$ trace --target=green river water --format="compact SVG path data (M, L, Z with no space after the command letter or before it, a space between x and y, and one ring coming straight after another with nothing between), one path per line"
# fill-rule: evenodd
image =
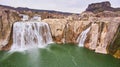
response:
M0 51L0 67L120 67L120 60L117 59L110 55L98 54L93 51L91 51L85 48L76 46L68 45L62 45L52 44L50 45L45 48L34 49L23 51L25 52L12 52Z

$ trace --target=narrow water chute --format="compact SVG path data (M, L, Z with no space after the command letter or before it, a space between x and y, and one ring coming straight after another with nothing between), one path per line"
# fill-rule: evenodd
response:
M78 36L77 41L79 44L78 46L83 47L84 45L85 40L87 36L87 34L90 30L90 27L85 30Z

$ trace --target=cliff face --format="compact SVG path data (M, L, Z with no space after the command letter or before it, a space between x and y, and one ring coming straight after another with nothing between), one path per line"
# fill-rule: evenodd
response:
M108 2L103 2L99 3L94 3L89 5L85 12L81 13L84 15L86 15L90 17L90 16L95 17L96 17L98 22L102 20L102 21L103 22L98 25L99 26L99 30L102 30L97 32L99 32L99 34L95 34L99 37L95 37L93 38L98 38L97 42L99 42L94 46L93 44L90 46L93 46L95 50L95 52L98 52L103 53L108 52L112 54L115 54L115 57L119 57L120 53L119 52L120 45L119 47L120 42L119 44L120 39L119 41L118 37L119 39L119 34L117 33L119 33L120 17L120 8L114 8L110 6L112 5ZM89 46L89 48L90 48L94 49L93 48ZM90 13L93 15L89 15ZM89 43L88 43L89 45L91 44ZM94 43L96 42L92 42ZM100 18L102 19L99 19Z
M0 7L0 51L2 47L9 44L11 40L11 36L13 35L11 35L12 31L12 26L15 21L19 20L19 17L16 11L7 9Z
M75 21L65 18L67 19L46 19L42 21L49 23L47 24L49 24L52 31L52 35L54 39L55 42L60 43L78 43L77 40L78 37L86 28L91 27L91 28L87 35L87 39L85 40L85 44L84 46L92 50L95 50L95 52L107 54L105 53L108 53L107 48L110 44L114 37L117 31L120 24L120 17L112 17L104 18L92 17L88 18L90 19L84 20L85 19L81 20L73 20Z
M120 22L120 17L113 17L115 18L111 17L113 18L100 18L100 19L96 21L92 21L95 22L90 26L92 26L91 30L89 34L90 38L89 36L87 44L88 48L89 48L93 50L95 50L95 52L102 53L107 53L107 51L108 53L107 48L110 44L110 43L113 39L117 31L118 27L120 24L119 20ZM111 19L113 20L110 20Z
M114 54L114 58L115 57L120 59L120 24L115 35L112 41L111 42L109 47L108 48L109 52L112 54Z
M108 2L101 2L103 3L90 4L86 10L87 11L85 11L79 15L75 14L66 14L62 13L62 14L58 12L48 12L44 11L42 12L38 10L34 10L17 8L17 9L2 7L0 9L1 9L0 14L0 50L1 48L5 48L11 43L12 45L12 38L11 40L12 34L12 25L14 22L19 20L19 18L18 14L20 14L20 13L29 15L31 17L37 14L37 15L41 15L42 19L42 21L48 23L50 27L52 35L54 42L59 43L74 43L78 44L77 40L79 35L85 30L89 27L90 27L90 31L87 33L87 37L85 40L84 45L87 49L88 48L92 50L95 50L95 52L102 53L107 54L105 53L112 52L114 53L118 50L112 51L110 47L110 46L115 47L117 48L112 48L114 49L118 49L119 45L118 44L120 43L117 43L117 47L115 42L119 40L119 39L116 38L120 36L118 35L117 34L120 23L120 12L119 8L112 8L110 3Z
M60 43L76 43L76 41L79 35L86 27L86 26L90 24L90 21L85 21L75 20L68 18L64 18L66 19L44 19L43 22L45 22L49 24L51 29L52 35L55 42Z

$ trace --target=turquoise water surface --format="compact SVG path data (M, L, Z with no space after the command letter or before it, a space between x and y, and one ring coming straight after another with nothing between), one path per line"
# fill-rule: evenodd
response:
M81 47L79 47L71 45L62 45L52 44L48 46L49 47L36 49L27 50L23 52L11 52L1 51L0 54L0 67L120 67L120 60L116 59L112 56L110 55L98 54L93 51L91 51L85 48Z

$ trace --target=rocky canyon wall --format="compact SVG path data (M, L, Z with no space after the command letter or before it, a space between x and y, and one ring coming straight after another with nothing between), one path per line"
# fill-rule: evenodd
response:
M14 22L19 20L18 13L16 11L7 9L0 7L0 50L5 46L9 44L10 42L11 44L11 39L10 39L12 35L11 32L12 34L12 26Z
M42 16L40 17L45 17L41 19L43 20L42 21L47 23L49 24L54 42L59 43L75 43L76 45L78 44L77 40L79 35L85 30L89 27L90 27L90 31L87 34L87 38L85 40L84 45L87 49L88 48L92 50L95 50L95 52L107 54L108 52L112 52L109 49L109 48L111 45L112 42L112 46L117 46L115 45L117 44L113 43L113 39L115 42L118 36L119 38L119 35L117 35L118 29L119 31L120 21L120 13L119 9L113 9L110 4L111 3L105 2L103 3L93 4L89 5L89 7L82 13L78 15L71 14L66 16L67 15L62 14L50 13L43 12L43 13L28 11L20 11L8 9L9 8L5 9L1 8L0 15L0 49L1 49L11 44L12 44L12 26L14 22L19 20L19 13L23 13L28 15L30 16L35 15L37 14ZM106 6L106 7L102 9L102 5ZM102 11L100 9L101 7ZM118 47L120 47L119 45ZM107 9L108 8L110 9Z
M55 42L60 43L78 43L77 40L78 36L82 33L81 32L85 30L86 28L91 27L91 28L87 35L87 39L85 40L85 44L84 46L92 50L95 50L95 52L107 54L105 53L108 53L107 48L110 44L115 35L120 24L120 17L108 17L104 18L106 17L102 18L94 17L89 17L89 19L85 20L71 20L67 18L65 19L46 19L42 21L47 22L50 26L52 32L52 36L53 36Z

